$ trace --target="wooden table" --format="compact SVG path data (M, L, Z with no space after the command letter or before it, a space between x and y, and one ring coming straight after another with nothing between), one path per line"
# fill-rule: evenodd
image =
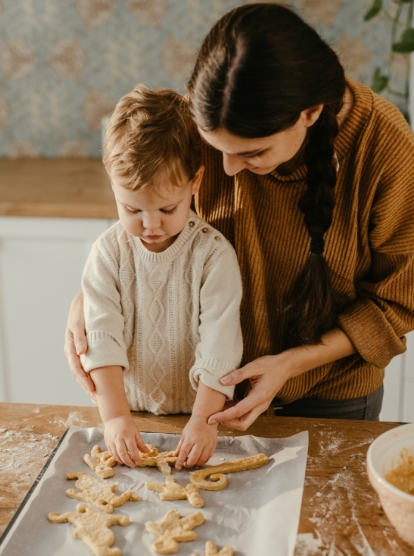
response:
M279 417L260 417L248 432L257 436L268 437L286 437L305 430L309 430L309 450L301 514L295 555L348 556L358 555L369 556L395 555L402 556L414 554L414 549L401 540L378 505L378 499L367 478L365 462L367 449L372 441L380 434L394 427L397 423L307 419ZM96 426L101 422L96 408L0 403L0 533L2 533L66 428L72 425L85 427ZM160 417L145 413L134 414L142 431L153 432L180 433L189 416L176 416ZM235 436L242 433L222 428L219 433Z

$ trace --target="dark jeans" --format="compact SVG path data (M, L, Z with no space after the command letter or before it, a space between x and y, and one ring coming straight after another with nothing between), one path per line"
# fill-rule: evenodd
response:
M382 405L384 391L383 384L379 388L369 395L358 398L343 400L330 400L311 398L303 398L282 407L275 404L274 408L276 416L287 416L317 418L350 419L378 421Z

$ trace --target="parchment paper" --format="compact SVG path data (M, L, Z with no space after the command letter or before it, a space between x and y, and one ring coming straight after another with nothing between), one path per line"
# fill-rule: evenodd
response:
M305 473L308 442L308 434L307 430L289 438L269 439L251 436L231 437L219 437L216 452L207 465L214 465L263 452L270 456L270 464L260 468L227 475L229 485L221 491L199 491L206 502L202 509L194 508L186 501L160 501L158 493L145 489L144 483L149 480L163 483L166 477L153 467L131 469L117 464L114 468L116 475L105 481L118 483L116 494L128 489L136 491L142 500L137 502L129 501L114 510L114 514L129 515L131 525L124 527L117 525L111 528L116 536L115 547L121 548L123 556L141 556L154 554L150 547L155 538L146 531L144 524L148 520L161 521L169 509L178 509L183 517L199 510L204 514L205 523L195 529L197 540L189 543L180 543L179 555L188 556L194 553L203 556L206 540L213 540L220 549L224 546L232 546L237 556L256 556L260 555L289 556L293 554L299 520ZM91 552L83 542L72 537L75 527L69 523L51 524L46 515L51 511L62 513L75 509L79 501L65 496L65 489L75 488L74 482L64 479L67 473L81 471L97 476L83 461L83 456L97 443L105 450L102 431L96 428L71 427L42 478L0 546L0 554L7 556L90 556ZM161 451L175 450L180 435L154 433L142 433L143 441L154 445ZM184 469L177 471L172 468L174 480L183 486L188 485L190 472Z

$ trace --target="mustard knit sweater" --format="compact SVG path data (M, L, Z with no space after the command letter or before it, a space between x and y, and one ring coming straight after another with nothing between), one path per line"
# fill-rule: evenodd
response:
M404 334L414 328L414 135L398 109L363 85L348 81L354 96L354 106L335 140L335 149L339 162L333 223L325 236L325 256L330 268L338 311L337 324L349 337L357 350L356 354L312 370L288 381L277 395L284 404L303 397L330 399L347 399L368 395L382 384L385 367L393 357L406 350ZM221 154L205 145L204 160L206 171L204 182L196 202L199 215L219 230L234 244L241 270L243 285L243 297L241 313L244 348L243 364L261 356L280 353L285 330L284 300L310 252L310 239L297 203L306 187L306 165L286 176L280 175L276 170L267 175L257 175L245 170L233 177L226 176L222 166Z

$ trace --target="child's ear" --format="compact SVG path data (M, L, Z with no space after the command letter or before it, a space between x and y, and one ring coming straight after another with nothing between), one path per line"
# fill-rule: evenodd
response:
M199 191L202 181L205 169L205 166L201 165L199 169L198 169L194 178L192 181L192 194L195 195Z

